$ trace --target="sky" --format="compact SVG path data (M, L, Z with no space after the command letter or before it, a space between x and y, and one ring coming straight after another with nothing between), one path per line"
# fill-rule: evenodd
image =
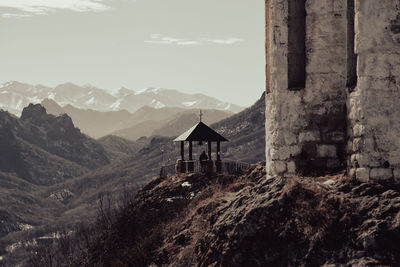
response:
M88 84L111 91L124 87L135 90L139 90L148 87L158 87L175 89L188 93L203 93L225 101L246 106L253 104L261 95L265 87L264 24L264 0L0 0L0 83L14 80L27 83L48 85L52 87L65 82L71 82L81 85Z

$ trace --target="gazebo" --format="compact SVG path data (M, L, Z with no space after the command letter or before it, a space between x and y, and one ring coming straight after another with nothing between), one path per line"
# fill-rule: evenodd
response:
M193 142L198 142L201 144L206 141L208 145L208 153L207 172L213 172L212 147L212 142L216 142L217 146L216 171L219 172L221 171L221 150L220 146L221 142L227 142L228 140L222 136L205 124L200 120L200 122L174 140L176 142L181 142L181 158L177 164L177 171L182 173L187 172L192 172L197 171L200 165L200 162L196 160L193 160ZM185 162L185 142L189 142L189 158Z

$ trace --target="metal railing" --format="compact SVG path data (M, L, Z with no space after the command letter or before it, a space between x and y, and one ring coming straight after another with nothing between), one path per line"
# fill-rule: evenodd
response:
M172 175L182 173L218 173L235 174L239 172L243 171L249 168L251 164L241 162L231 161L203 161L205 162L197 161L181 161L179 160L176 164L172 164L164 166L162 166L160 172L160 176Z

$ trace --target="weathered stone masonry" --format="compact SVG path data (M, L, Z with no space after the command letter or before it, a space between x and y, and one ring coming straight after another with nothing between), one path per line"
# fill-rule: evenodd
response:
M365 181L372 179L400 179L400 0L266 0L266 32L267 67L266 154L268 175L289 175L297 173L309 175L340 171L346 169L360 180Z

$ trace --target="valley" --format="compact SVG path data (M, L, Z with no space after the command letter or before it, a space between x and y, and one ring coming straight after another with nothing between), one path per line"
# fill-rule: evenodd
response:
M5 111L0 112L1 142L4 148L0 153L0 194L2 227L0 231L0 254L3 262L11 265L19 263L19 259L26 259L38 242L51 242L53 234L74 229L79 225L92 222L98 214L99 199L110 198L116 206L126 194L132 196L147 183L157 176L162 165L174 164L179 155L179 148L172 139L198 121L198 110L174 108L155 109L151 107L144 107L132 114L124 111L109 111L79 110L71 106L60 107L57 102L48 99L41 104L29 104L21 113L20 118ZM247 161L252 164L264 158L264 116L265 108L264 95L251 107L236 114L230 112L204 109L205 122L219 132L223 133L230 141L222 146L223 158L229 160ZM94 122L88 129L107 123L106 114L110 115L110 123L125 120L140 124L155 118L162 118L156 123L159 127L146 135L123 138L117 135L107 135L96 140L88 136L80 129L76 128L73 118L90 121L97 116L101 118L98 123ZM196 151L204 149L200 145Z

